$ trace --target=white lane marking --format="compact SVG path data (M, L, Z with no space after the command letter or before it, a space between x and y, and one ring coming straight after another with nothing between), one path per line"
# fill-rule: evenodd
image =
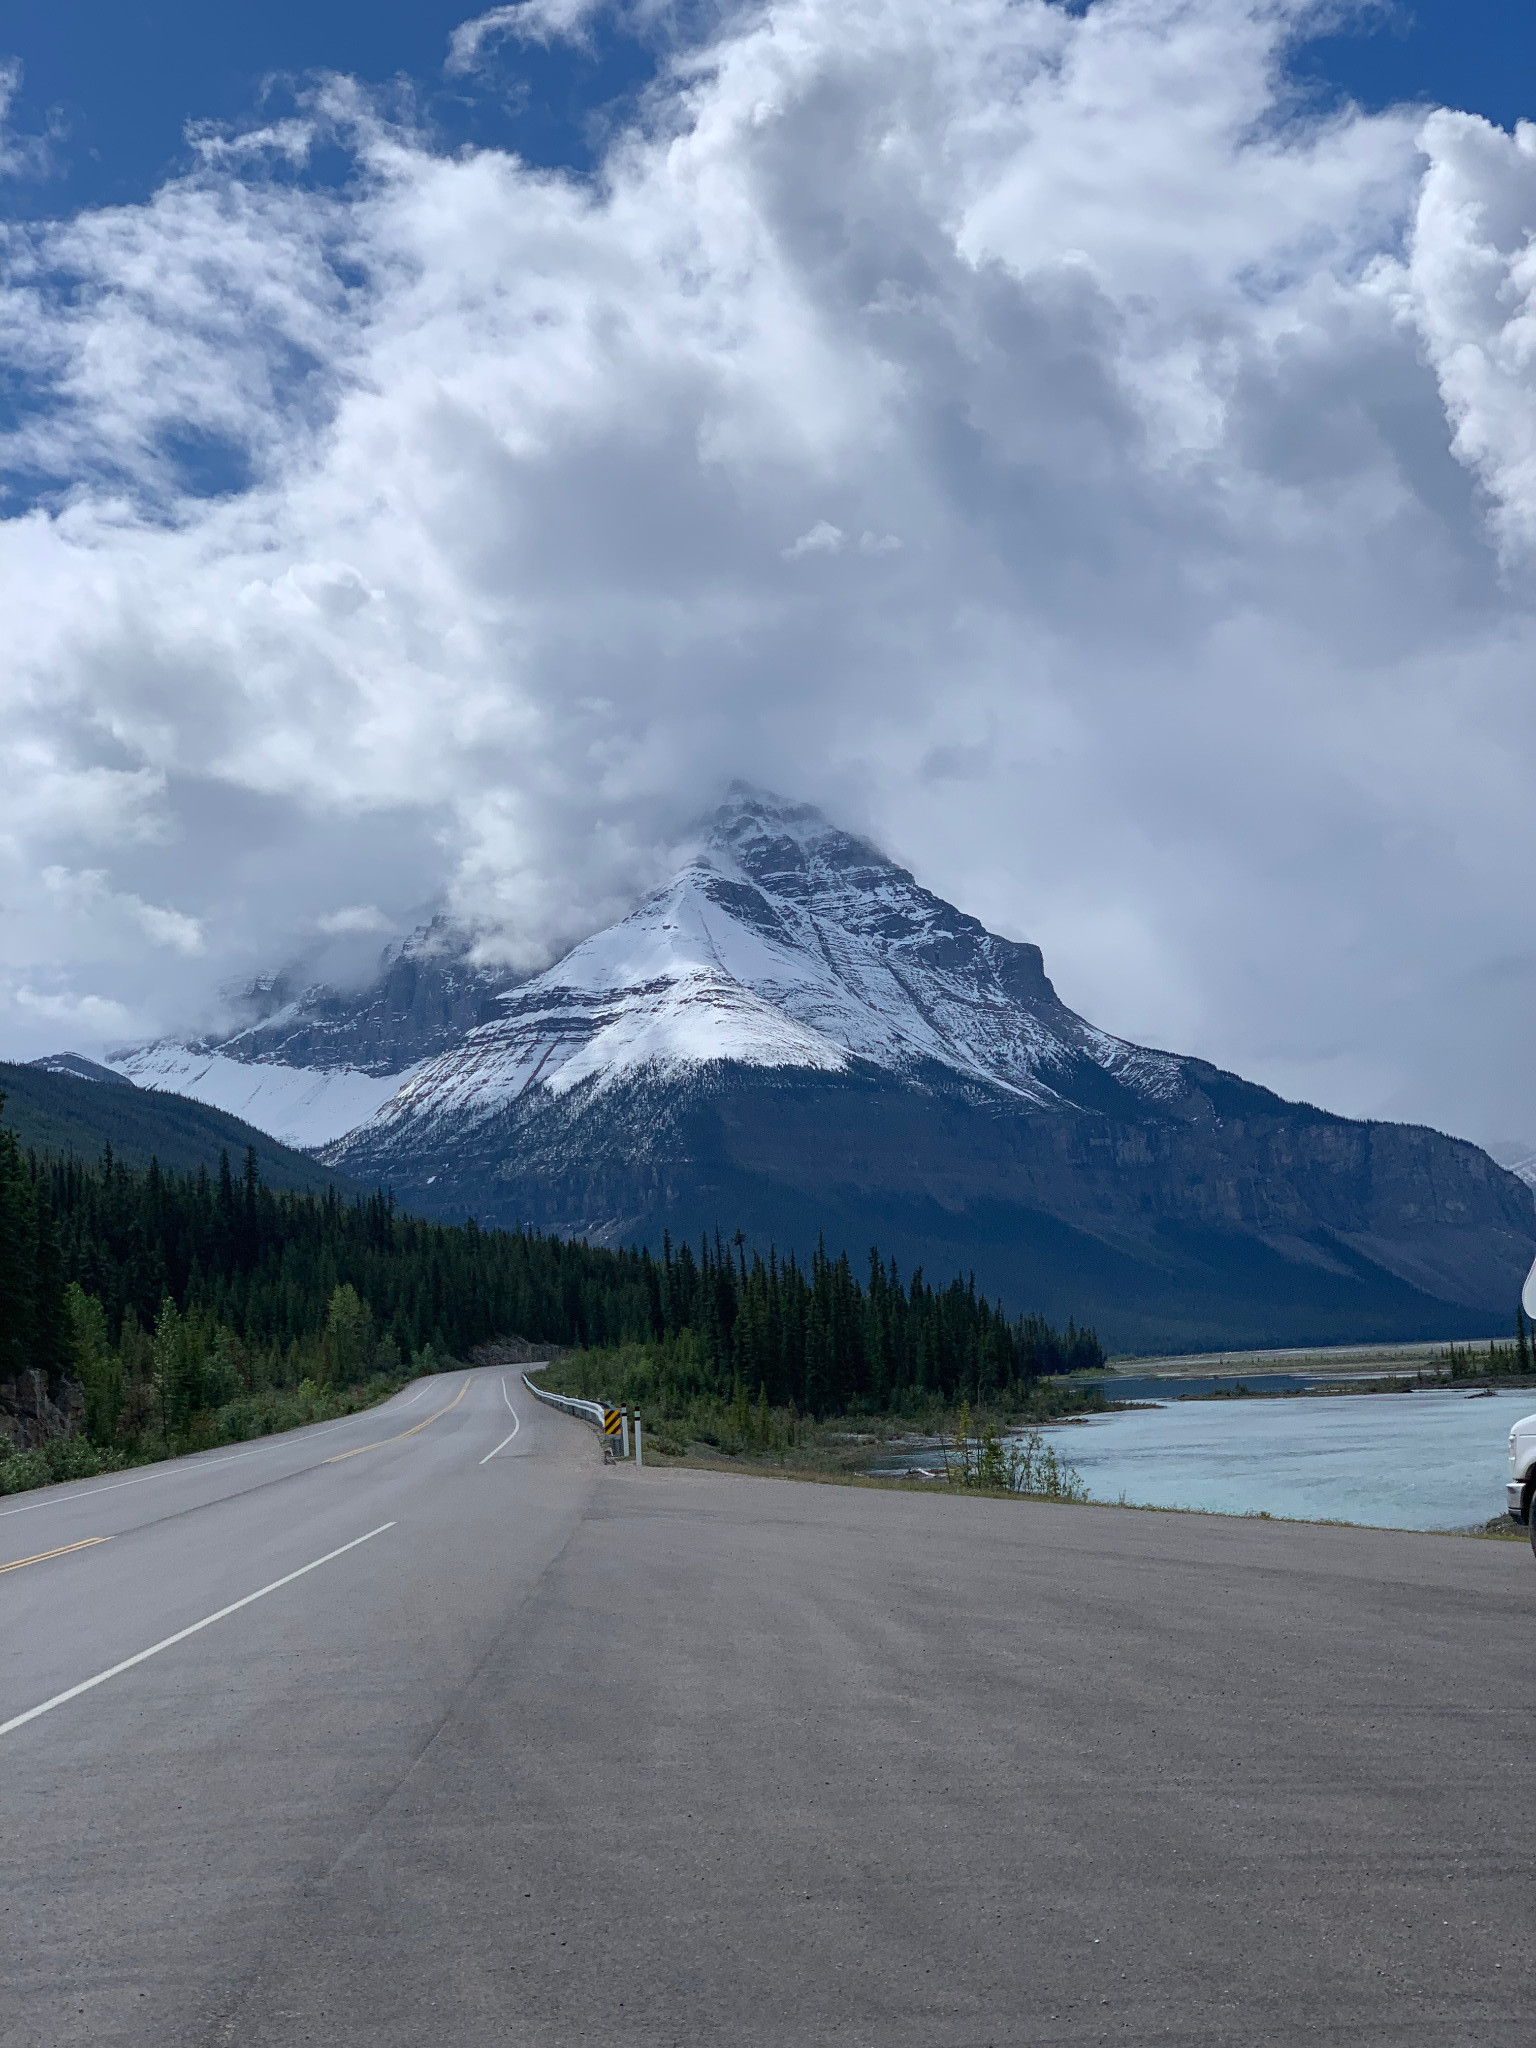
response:
M0 1724L0 1738L187 1639L191 1636L343 1555L396 1525L391 1521L264 1586L166 1638L36 1706Z
M50 1492L47 1498L0 1510L0 1519L70 1502L77 1502L126 1487L162 1478L194 1476L200 1472L256 1456L293 1448L300 1431L276 1432L276 1440L226 1457L212 1458L202 1457L196 1462L172 1458L161 1461L150 1471L84 1492ZM318 1425L304 1426L302 1433L306 1441L315 1435L352 1423L375 1419L386 1411L394 1413L393 1398L381 1408L365 1410ZM428 1390L425 1384L408 1400L399 1404L402 1409L413 1404Z
M512 1441L519 1432L520 1422L507 1391L506 1381L503 1377L501 1384L504 1400L509 1411L512 1415L514 1427L510 1434L490 1453L480 1461L481 1465L493 1458Z

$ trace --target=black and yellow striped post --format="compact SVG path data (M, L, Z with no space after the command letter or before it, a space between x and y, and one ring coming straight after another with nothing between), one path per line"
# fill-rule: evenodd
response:
M617 1408L609 1407L605 1404L603 1410L603 1457L605 1465L614 1462L617 1455L617 1439L621 1426L621 1415Z

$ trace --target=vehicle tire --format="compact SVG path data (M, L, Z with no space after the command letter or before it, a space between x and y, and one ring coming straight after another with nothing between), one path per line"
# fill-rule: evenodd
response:
M1525 1490L1523 1498L1525 1510L1525 1519L1533 1551L1536 1554L1536 1487L1528 1485Z

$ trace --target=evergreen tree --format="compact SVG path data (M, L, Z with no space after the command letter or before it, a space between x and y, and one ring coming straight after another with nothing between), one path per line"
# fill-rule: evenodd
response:
M15 1377L34 1363L37 1246L35 1210L31 1180L12 1133L0 1126L0 1379Z

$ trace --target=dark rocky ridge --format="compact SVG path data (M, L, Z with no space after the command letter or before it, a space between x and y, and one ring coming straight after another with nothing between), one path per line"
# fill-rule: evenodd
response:
M723 1227L806 1254L819 1236L861 1260L870 1243L937 1278L966 1270L1013 1305L1094 1321L1109 1342L1136 1349L1504 1334L1534 1236L1529 1191L1472 1146L1421 1128L1350 1122L1284 1103L1260 1090L1244 1116L1122 1120L1095 1113L1022 1111L940 1075L905 1087L878 1073L810 1075L721 1067L685 1089L640 1083L553 1099L534 1092L464 1138L451 1154L434 1146L412 1161L396 1146L372 1161L358 1139L343 1150L353 1175L387 1174L405 1205L436 1215L538 1226L607 1243L651 1242Z
M270 1062L320 1070L350 1066L375 1075L393 1074L461 1042L469 1032L497 1015L497 998L522 978L510 970L476 965L470 959L474 936L444 917L437 917L381 956L376 977L361 991L339 989L321 982L301 984L289 972L263 976L243 990L236 1003L247 1020L229 1034L198 1042L195 1049L253 1062Z
M32 1068L44 1072L64 1075L74 1079L119 1086L134 1086L133 1082L127 1077L100 1063L67 1051L36 1059L28 1063Z

